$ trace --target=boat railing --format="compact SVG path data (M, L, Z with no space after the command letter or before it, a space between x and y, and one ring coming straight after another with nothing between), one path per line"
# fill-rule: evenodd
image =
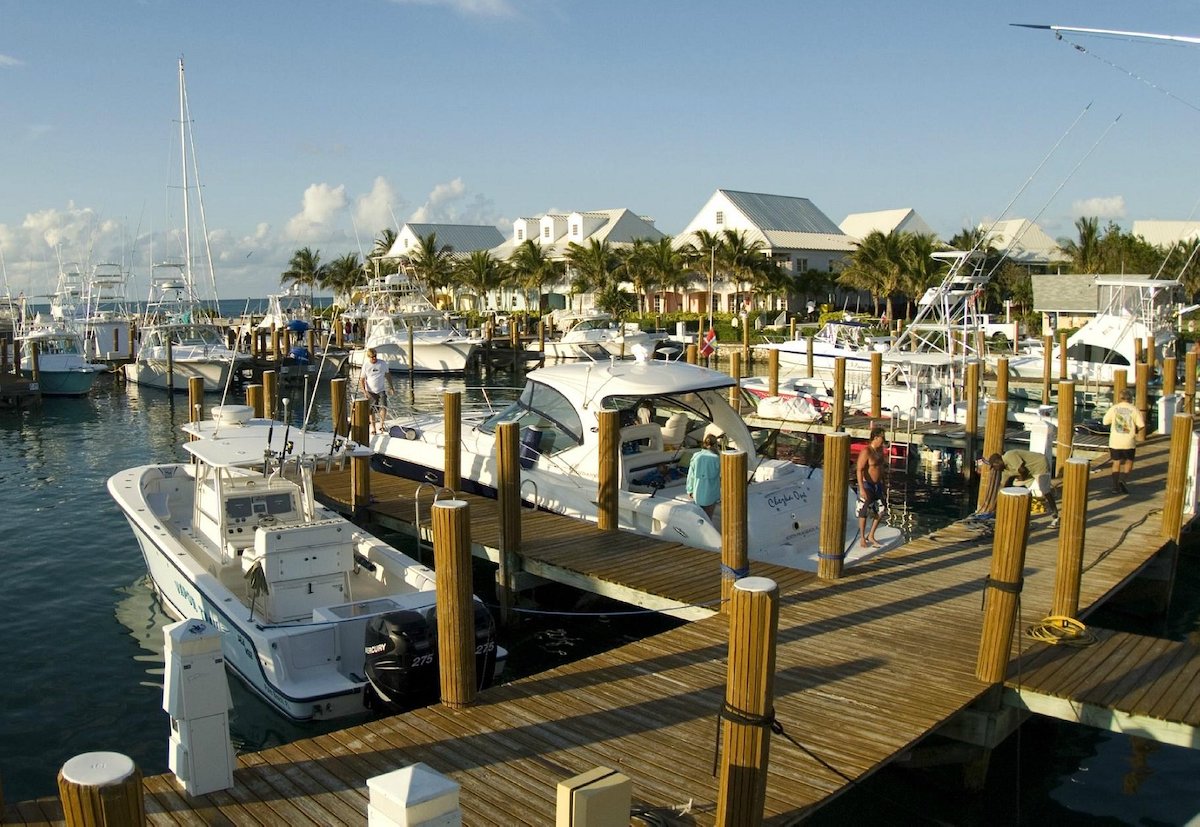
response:
M536 480L530 479L525 479L521 481L518 491L518 496L521 502L524 503L524 491L527 485L533 489L533 507L536 508L540 505L540 496L538 486Z
M455 491L447 486L426 481L419 484L414 494L414 527L416 534L416 546L418 561L421 561L421 550L426 547L422 531L421 508L421 500L422 492L428 489L432 492L432 499L430 505L436 504L443 493L449 493L451 497L455 497ZM427 546L432 552L433 546L432 539ZM432 520L430 520L429 528L432 537Z

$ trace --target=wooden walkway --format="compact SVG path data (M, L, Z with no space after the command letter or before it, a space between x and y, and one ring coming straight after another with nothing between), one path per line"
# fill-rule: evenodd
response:
M473 707L455 711L438 705L258 753L239 756L234 789L192 799L180 795L170 775L146 779L147 805L153 824L362 824L367 816L367 778L420 760L460 782L465 824L551 824L557 782L600 764L619 770L633 779L634 804L649 807L691 806L692 824L710 824L718 786L712 774L716 716L724 693L727 622L718 614L593 657L485 691ZM889 762L990 691L973 676L980 632L982 587L990 564L991 540L984 526L962 521L903 546L832 582L752 565L753 573L781 576L775 706L778 723L804 750L780 736L772 739L766 806L768 824L792 823ZM610 578L622 588L683 605L710 604L719 593L718 556L662 545L635 546L609 536L589 542L570 521L539 522L544 515L527 514L523 523L526 562L573 572L583 581ZM1107 474L1092 481L1080 605L1091 609L1134 576L1163 545L1157 535L1169 440L1155 437L1141 449L1129 497L1109 494ZM1034 517L1026 563L1021 627L1047 614L1053 593L1057 538L1044 517ZM1152 642L1137 677L1122 668L1126 650L1114 650L1113 666L1095 680L1096 689L1132 695L1141 676L1196 673L1191 653ZM1035 676L1051 676L1066 651L1018 638L1011 677L1029 686ZM44 799L8 808L13 823L61 823L57 800ZM471 500L475 542L495 536L494 516L480 501ZM1198 707L1179 694L1169 706L1195 726ZM405 505L380 502L377 515L388 510ZM1105 636L1103 645L1121 647L1115 636ZM1103 648L1078 652L1099 656Z

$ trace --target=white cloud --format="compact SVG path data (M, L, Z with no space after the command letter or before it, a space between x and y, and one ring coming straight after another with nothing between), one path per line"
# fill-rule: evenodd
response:
M514 14L514 8L508 0L392 0L395 4L404 5L418 5L444 7L452 10L464 16L495 17L509 16Z
M289 219L286 230L288 236L297 241L317 241L328 235L339 212L347 207L347 198L344 184L333 187L323 183L310 185L304 192L301 212Z
M436 185L423 204L412 213L408 221L415 223L438 223L493 224L497 219L497 212L491 199L479 194L471 195L460 177L448 182Z
M1126 204L1122 195L1095 197L1078 200L1072 203L1072 214L1077 215L1102 218L1122 218L1126 216Z
M391 184L382 175L375 178L370 192L355 199L354 219L359 235L373 238L385 228L394 228L396 209L404 206L399 200Z
M24 65L24 61L6 54L0 54L0 67L15 67Z

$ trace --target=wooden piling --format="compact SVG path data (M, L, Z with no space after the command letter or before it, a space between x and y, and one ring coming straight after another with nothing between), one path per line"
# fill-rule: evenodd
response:
M167 375L166 380L166 388L169 393L173 393L174 389L174 368L173 345L172 337L168 335L166 338Z
M813 378L815 374L814 367L814 336L810 334L807 338L806 365L808 378Z
M278 375L275 370L267 370L262 372L262 381L264 392L264 398L266 409L266 417L272 419L278 419L278 414L279 400Z
M361 445L365 445L369 442L371 418L370 400L365 399L358 399L353 402L351 408L351 425L350 438Z
M742 365L741 354L736 351L730 354L730 368L729 372L734 383L729 389L729 403L735 412L741 413L741 383Z
M818 575L821 579L838 579L842 575L846 545L846 511L848 491L849 457L849 435L843 431L824 436L824 457L822 499L819 534Z
M1044 334L1043 339L1044 354L1042 396L1042 404L1049 404L1050 400L1052 369L1053 346L1054 340L1052 334Z
M253 416L260 419L265 417L265 407L263 397L263 388L261 384L252 384L246 386L246 404L250 406L254 411Z
M1145 428L1138 429L1136 441L1140 444L1144 442L1149 428L1150 418L1149 414L1148 399L1149 366L1143 362L1138 362L1135 367L1135 405L1142 416L1144 422L1147 423Z
M1163 358L1162 369L1162 392L1164 396L1176 394L1177 376L1177 359L1173 356Z
M989 578L986 582L984 616L975 676L981 681L991 684L1004 680L1011 653L1018 600L1023 584L1023 570L1028 534L1029 512L1031 492L1025 487L1010 487L1000 490L998 497L994 533L993 553Z
M1185 397L1183 411L1190 414L1195 414L1195 409L1198 349L1194 347L1186 351L1185 360L1184 393Z
M988 401L982 456L985 460L996 453L1004 454L1004 437L1007 425L1007 404L998 400ZM991 488L993 474L1003 474L1002 470L991 469L990 466L983 469L979 476L980 480L977 502L977 510L982 510ZM972 464L975 457L970 457Z
M1161 519L1160 536L1165 539L1173 540L1178 544L1181 538L1183 508L1193 433L1193 418L1190 413L1175 414L1172 424L1171 442L1165 499Z
M66 827L103 827L107 825L124 827L147 824L141 771L129 757L116 752L91 752L77 755L64 763L56 777Z
M1059 355L1058 378L1059 382L1065 381L1069 378L1068 373L1067 341L1068 337L1066 332L1064 331L1059 333Z
M870 354L870 381L871 392L870 415L874 420L882 417L882 353L873 350Z
M32 382L40 384L41 380L40 373L40 347L39 343L35 341L30 343L30 367Z
M768 367L768 395L772 397L778 396L780 360L780 352L775 349L769 350Z
M742 356L747 365L751 364L750 332L750 314L746 313L742 318Z
M514 577L521 545L520 496L521 472L519 458L519 423L510 421L498 423L496 430L497 502L500 515L500 554L497 586L500 609L501 623L508 627L512 618L511 614L514 597Z
M601 530L614 532L618 530L618 497L620 466L620 433L619 416L618 411L606 409L597 413L599 427L598 486L598 526Z
M1007 357L998 357L996 364L996 390L994 398L999 401L1007 404L1008 400L1009 372L1009 361Z
M1087 505L1087 490L1090 473L1090 461L1085 458L1071 458L1061 465L1065 468L1060 509L1060 523L1059 546L1053 603L1050 614L1074 618L1078 616L1083 551L1086 529Z
M343 321L339 318L333 320L334 332L334 340L337 348L341 349L345 347L345 329Z
M1115 404L1120 401L1123 393L1127 388L1128 377L1126 369L1122 368L1112 370L1112 402Z
M204 380L202 377L190 377L188 381L188 397L189 401L188 412L190 420L194 422L198 422L202 420L204 416L204 408L203 404L205 391Z
M698 364L698 346L695 344L687 344L685 352L685 357L687 364L695 365Z
M1074 428L1075 383L1071 381L1063 381L1058 384L1058 404L1057 431L1055 455L1056 459L1055 477L1061 477L1065 471L1064 466L1071 457L1073 444Z
M795 318L789 319L789 341L793 341L796 340L797 322Z
M415 380L414 369L415 371L414 358L415 354L414 331L410 324L407 328L408 347L406 357L407 359L409 384L412 385Z
M1144 354L1149 373L1149 377L1153 379L1156 371L1157 361L1157 356L1154 337L1148 335L1145 339Z
M761 824L763 818L770 744L770 720L773 712L774 684L778 622L778 586L769 578L749 577L734 583L731 600L727 679L721 725L721 745L716 824L720 827Z
M546 328L544 319L539 319L537 325L538 347L540 353L545 354L546 350Z
M369 506L371 498L370 489L370 449L363 448L355 451L351 457L351 507L356 517L361 517ZM362 399L354 402L352 408L351 439L363 446L368 442L371 417L369 400Z
M476 696L474 608L471 592L472 581L470 512L469 503L461 500L443 500L433 503L432 512L436 582L436 604L440 693L441 703L452 709L460 709L472 703Z
M270 332L270 338L271 358L277 366L280 364L282 355L281 332L277 325L273 323Z
M348 380L342 376L330 380L330 393L332 429L335 433L341 436L347 435L349 431L349 424L347 412L347 388ZM338 329L342 329L339 324Z
M459 491L461 484L461 391L444 391L443 396L444 424L444 464L443 485L453 491Z
M747 518L747 453L741 450L726 450L721 453L721 474L722 598L722 611L727 612L734 581L749 576Z
M841 430L844 424L846 380L846 357L836 357L834 363L834 398L831 424L834 430Z
M1134 338L1135 364L1144 361L1145 356L1144 341L1141 337Z

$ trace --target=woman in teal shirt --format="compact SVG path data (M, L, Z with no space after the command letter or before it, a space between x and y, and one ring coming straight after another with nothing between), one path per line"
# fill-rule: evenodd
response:
M717 502L720 496L721 484L720 460L717 454L718 438L710 433L703 438L703 449L695 454L689 463L686 487L687 492L711 520Z

